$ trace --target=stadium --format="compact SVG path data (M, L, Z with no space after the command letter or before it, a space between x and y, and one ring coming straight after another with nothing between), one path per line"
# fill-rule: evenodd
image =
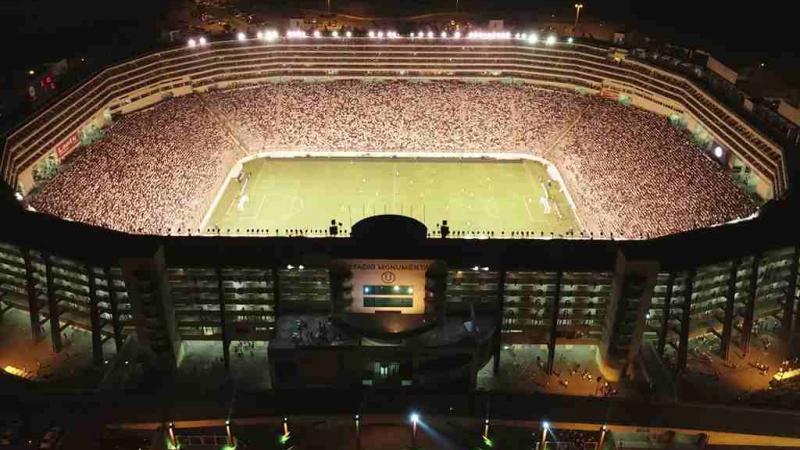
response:
M785 145L691 79L618 49L559 37L517 33L450 35L375 33L361 37L263 32L228 41L191 40L188 45L145 55L105 68L23 123L7 136L0 167L8 192L0 240L0 299L6 319L15 321L4 333L31 336L46 348L25 355L23 343L0 356L7 372L35 383L70 378L56 369L45 378L32 357L64 362L57 356L70 344L89 383L113 383L107 364L122 372L119 354L144 369L202 379L202 368L216 365L253 389L385 387L515 390L515 357L541 369L550 384L524 378L525 390L584 396L627 389L666 399L706 395L709 403L735 401L747 390L749 405L789 407L798 403L792 382L769 384L786 371L799 336L797 222L787 205L790 172ZM766 365L767 377L733 374L711 382L708 372L733 363ZM590 381L570 388L560 375L576 361ZM767 363L757 350L766 338L774 346Z

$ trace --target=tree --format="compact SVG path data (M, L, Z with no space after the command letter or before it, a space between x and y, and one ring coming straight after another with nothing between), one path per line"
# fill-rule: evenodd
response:
M59 168L59 162L56 156L51 154L38 166L34 170L34 181L37 183L48 181L55 177L58 172Z

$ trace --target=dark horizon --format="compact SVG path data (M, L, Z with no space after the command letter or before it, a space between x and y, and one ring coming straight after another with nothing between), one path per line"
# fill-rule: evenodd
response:
M748 8L716 1L704 2L681 0L670 2L653 2L637 0L585 0L585 15L623 23L689 46L705 48L719 54L733 65L751 64L764 60L789 70L799 66L796 53L796 40L787 36L794 25L792 16L785 13L782 3L772 0ZM29 66L78 54L90 48L108 49L143 48L157 44L161 23L171 5L179 4L175 1L142 0L130 8L123 8L117 3L94 0L84 0L81 5L53 0L2 0L0 4L4 37L10 62L5 70L23 70ZM544 0L534 4L517 0L463 0L460 7L467 11L541 11L571 13L573 1L564 0ZM340 3L338 9L361 10L369 8L369 12L447 10L448 2L423 1L419 2L383 1L380 9L349 1ZM241 3L275 8L288 5L283 1L251 1ZM314 1L309 1L300 6L313 6ZM797 74L785 73L787 77L796 78Z

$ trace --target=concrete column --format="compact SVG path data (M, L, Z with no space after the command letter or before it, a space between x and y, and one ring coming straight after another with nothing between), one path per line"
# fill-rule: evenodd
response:
M90 317L93 363L96 365L103 365L102 330L102 326L98 304L98 300L95 276L91 266L86 266L85 272L88 280L90 307Z
M792 260L790 264L790 270L787 289L785 293L782 318L781 322L782 336L786 342L791 343L793 336L798 325L793 319L793 314L796 301L797 278L798 272L798 259L800 256L800 247L795 246L792 255Z
M728 289L724 313L720 350L720 357L724 360L728 360L730 355L730 349L732 338L733 321L735 309L735 299L737 276L740 260L737 259L731 262L731 268L729 272Z
M277 323L277 318L279 314L280 296L280 288L279 275L278 277L279 272L277 267L271 268L271 272L273 287L273 291L275 314L275 319Z
M110 310L112 318L112 328L115 347L117 353L121 352L123 344L119 314L118 305L118 301L113 281L113 276L110 267L106 267L104 270L105 273L110 305Z
M28 301L30 322L33 341L38 343L42 338L40 307L36 285L36 280L34 275L35 269L29 249L22 249L26 271L26 286Z
M750 278L749 295L745 305L744 320L741 338L741 350L745 356L749 353L751 339L754 320L754 314L758 283L758 268L760 259L760 255L755 255L752 262Z
M130 302L138 343L152 357L149 362L155 368L164 372L171 372L177 369L177 363L182 347L182 342L175 315L167 273L166 261L163 246L154 246L142 249L139 256L121 258L120 263Z
M560 294L563 271L559 270L556 275L556 284L552 307L551 322L549 330L548 343L548 356L546 370L548 374L553 374L555 355L556 344L560 307Z
M678 371L681 372L686 369L688 354L688 344L691 315L691 300L693 288L693 284L695 273L694 268L688 272L686 282L685 289L684 302L682 306L682 316L678 351L677 366Z
M54 276L52 268L52 264L49 257L45 255L44 260L46 270L47 298L52 345L54 352L60 352L63 348L61 337L60 312L58 305L58 301L56 297L55 290Z
M217 280L218 296L220 312L220 322L223 350L223 356L224 366L226 370L230 370L230 351L229 347L230 343L230 338L228 334L228 330L226 316L226 305L224 293L224 285L221 266L217 265L215 271Z
M500 369L500 357L502 346L502 331L504 308L504 297L505 285L506 271L502 269L498 271L497 311L496 316L496 326L494 334L494 353L493 368L494 374L498 373Z
M662 316L661 331L659 335L658 343L658 347L657 347L659 355L663 357L665 349L667 336L669 328L669 324L671 307L671 303L674 280L675 278L674 273L671 272L668 277L667 284L667 288L665 295Z

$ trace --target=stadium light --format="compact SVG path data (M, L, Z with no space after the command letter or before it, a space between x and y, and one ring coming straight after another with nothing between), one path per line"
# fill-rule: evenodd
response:
M375 36L375 32L371 30L368 33L368 37L370 38L374 38Z
M581 9L585 6L581 3L576 3L574 6L576 10L576 14L573 29L573 34L576 34L579 22L579 20Z
M197 43L195 39L194 38L190 38L187 42L188 47L192 48L195 47L196 47ZM34 71L31 71L28 73L32 72Z
M455 31L453 35L453 38L458 39L462 38L461 37L461 33L459 31Z
M427 36L427 38L432 38L434 37L434 33L432 31L428 31Z
M382 31L378 31L377 33L377 37L381 39L384 37L384 32Z
M352 36L352 32L351 31L347 31L346 33L346 37L349 38L353 37Z
M246 34L243 32L239 32L237 35L237 40L242 41L246 40Z
M555 35L549 35L546 40L546 45L550 45L550 46L554 45L557 41L557 39Z
M313 33L313 36L316 38L320 38L321 36L321 32L319 30L315 30Z
M331 37L338 38L339 36L339 35L338 31L334 30L335 31L332 31L331 35L333 36Z
M418 413L412 413L411 412L410 417L411 422L415 424L419 422L419 419L420 417Z
M260 31L259 30L256 34L257 39L262 39L264 36L262 32Z
M722 158L723 154L723 150L720 146L716 146L713 151L715 157L720 158Z
M443 38L447 38L447 33L444 31L443 30L440 34L440 37Z
M539 38L537 34L535 33L531 33L528 37L527 41L531 44L535 44L539 42Z
M207 44L207 39L204 37L200 37L198 40L199 45L204 46Z

